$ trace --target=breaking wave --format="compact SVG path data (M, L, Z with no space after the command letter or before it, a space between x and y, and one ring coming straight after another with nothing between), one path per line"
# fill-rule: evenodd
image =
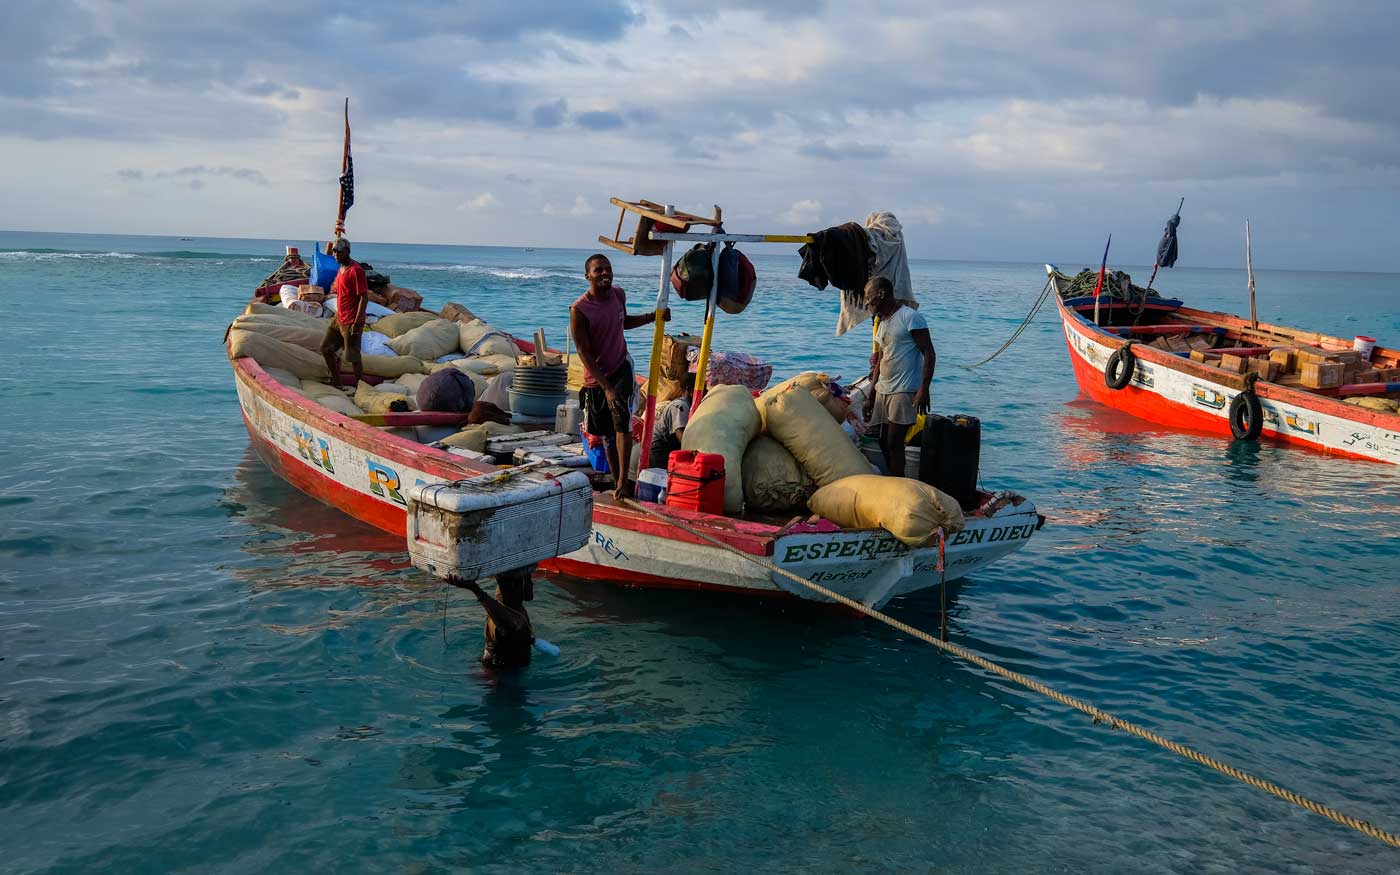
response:
M408 270L443 271L480 275L513 280L536 280L554 278L577 278L578 274L554 269L522 267L510 268L501 268L476 265L447 264L404 264L393 267Z

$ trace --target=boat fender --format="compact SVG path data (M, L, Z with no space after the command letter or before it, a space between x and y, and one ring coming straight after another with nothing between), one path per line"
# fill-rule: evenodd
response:
M561 652L559 647L541 638L534 638L533 645L536 650L545 655L553 657L558 657Z
M1130 383L1134 375L1136 367L1136 358L1131 349L1133 341L1129 340L1111 355L1105 367L1104 376L1106 385L1112 390L1120 390Z
M1249 375L1252 379L1247 379L1246 389L1235 396L1229 407L1229 424L1234 439L1252 441L1257 440L1262 430L1263 418L1262 408L1254 387L1258 375Z

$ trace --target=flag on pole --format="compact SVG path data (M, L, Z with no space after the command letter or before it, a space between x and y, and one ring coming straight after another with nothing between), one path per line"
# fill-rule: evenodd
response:
M334 234L338 237L344 235L344 223L346 214L353 204L354 200L354 187L353 164L351 153L351 135L348 117L348 97L345 101L344 145L342 167L342 172L339 178L340 189L338 215Z
M1111 243L1111 235L1110 233L1105 249L1093 296L1097 300L1102 290L1104 284L1106 271L1106 261Z
M1158 247L1156 262L1160 267L1173 268L1178 258L1179 252L1177 234L1177 229L1181 221L1180 204L1178 211L1169 219ZM1184 206L1184 196L1181 202Z

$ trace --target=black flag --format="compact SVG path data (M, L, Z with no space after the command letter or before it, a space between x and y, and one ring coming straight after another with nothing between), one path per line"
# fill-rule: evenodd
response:
M1179 212L1169 219L1162 238L1158 245L1156 264L1162 267L1173 268L1178 258L1178 251L1177 228L1181 220Z

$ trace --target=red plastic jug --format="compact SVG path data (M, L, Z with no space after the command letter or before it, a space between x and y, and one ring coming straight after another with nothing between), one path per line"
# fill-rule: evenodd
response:
M668 480L666 502L669 506L718 515L724 514L725 475L723 455L682 450L671 453L668 463Z

